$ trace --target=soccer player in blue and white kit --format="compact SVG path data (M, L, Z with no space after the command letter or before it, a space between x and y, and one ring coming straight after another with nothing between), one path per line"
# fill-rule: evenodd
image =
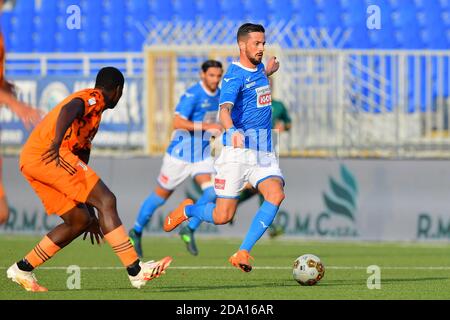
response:
M223 73L222 65L219 61L209 60L202 64L201 71L201 81L189 88L181 98L175 110L174 125L174 131L171 142L167 149L159 176L157 180L158 184L154 190L147 198L142 205L133 229L129 233L139 256L143 255L141 240L142 233L144 228L157 208L163 205L173 192L175 188L191 175L204 192L198 200L197 205L215 201L216 197L211 176L215 173L214 165L209 146L209 140L211 136L219 134L223 128L217 121L220 93L219 86ZM183 229L184 234L180 234L191 238L187 245L195 245L193 238L193 232L201 222L199 219L192 219L187 227ZM191 253L195 254L196 248L189 248Z
M253 259L249 254L252 248L272 223L284 198L284 179L280 169L276 155L272 148L271 125L272 120L271 95L268 77L279 69L279 64L274 57L270 59L267 68L261 63L265 47L265 31L263 26L247 23L240 27L237 36L240 52L240 61L233 63L224 77L222 85L220 100L220 120L226 131L223 136L224 146L220 155L215 164L217 172L215 179L215 189L217 196L216 204L212 203L193 205L193 201L189 199L184 200L177 209L167 216L164 223L164 231L170 231L187 219L195 218L218 225L228 223L233 217L236 211L240 192L248 182L262 194L265 200L256 214L248 232L240 248L229 260L232 265L246 272L251 271L252 267L249 260Z

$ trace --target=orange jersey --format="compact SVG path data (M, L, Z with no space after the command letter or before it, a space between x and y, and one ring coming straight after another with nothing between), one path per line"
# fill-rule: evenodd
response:
M100 124L102 113L105 107L104 97L101 91L97 89L84 89L69 96L48 113L45 117L34 129L24 146L22 154L39 156L48 149L52 141L55 137L56 125L61 109L72 100L77 98L83 100L85 108L84 114L81 119L77 118L72 124L66 132L60 148L67 148L73 153L91 148L91 142L98 130ZM21 157L21 162L27 157Z

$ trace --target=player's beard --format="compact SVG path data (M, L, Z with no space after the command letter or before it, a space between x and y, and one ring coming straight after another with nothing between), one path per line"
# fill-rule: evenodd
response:
M263 57L262 54L260 58L259 56L252 57L248 54L247 53L247 57L252 64L256 66L262 63L262 59Z

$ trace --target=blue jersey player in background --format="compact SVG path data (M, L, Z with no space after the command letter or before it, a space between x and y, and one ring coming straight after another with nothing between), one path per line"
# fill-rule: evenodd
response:
M239 250L229 258L231 264L245 272L251 271L252 267L250 263L250 251L272 223L284 198L284 179L278 164L278 160L272 146L271 125L272 121L271 94L268 77L278 70L279 64L274 57L270 59L266 70L262 62L265 46L265 31L263 26L248 23L241 26L238 31L237 38L240 51L240 61L232 64L223 79L220 100L220 121L226 130L223 136L224 146L219 157L214 164L217 171L214 185L217 196L216 204L210 202L206 204L195 204L189 199L184 200L179 207L167 216L164 223L164 231L170 231L187 219L197 218L201 220L218 225L227 223L231 221L236 211L239 195L248 182L263 195L264 201L255 216L248 232Z
M139 256L143 255L141 240L142 233L144 228L157 208L163 205L177 187L190 175L203 190L202 196L198 199L197 204L203 204L215 201L216 197L211 176L215 173L214 164L209 147L210 137L223 129L217 120L220 92L218 87L223 74L222 64L218 61L208 60L201 65L201 81L187 90L176 107L174 121L174 130L171 141L164 157L161 170L157 180L157 185L153 192L149 195L142 205L133 229L129 233ZM200 219L191 219L190 223L180 234L186 238L193 237L191 230L195 230L201 222ZM187 245L196 243L191 240Z

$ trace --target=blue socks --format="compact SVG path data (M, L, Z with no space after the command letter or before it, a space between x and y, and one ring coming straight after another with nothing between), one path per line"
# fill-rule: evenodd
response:
M208 222L214 224L213 216L213 212L216 205L210 202L206 204L197 204L185 207L185 212L188 218L197 218L202 221Z
M142 233L143 228L146 226L156 209L161 206L166 202L166 199L160 197L153 192L144 202L142 205L136 221L134 226L134 230L138 233Z
M264 201L264 202L256 214L253 220L249 230L239 250L247 250L249 253L255 244L261 237L272 223L278 211L279 207L272 204L270 202Z
M214 190L214 187L211 186L203 190L203 193L201 197L197 200L196 205L201 205L206 204L210 202L214 203L216 199L216 194ZM195 217L194 217L189 220L189 222L188 227L193 231L197 230L200 225L202 222L199 218Z

